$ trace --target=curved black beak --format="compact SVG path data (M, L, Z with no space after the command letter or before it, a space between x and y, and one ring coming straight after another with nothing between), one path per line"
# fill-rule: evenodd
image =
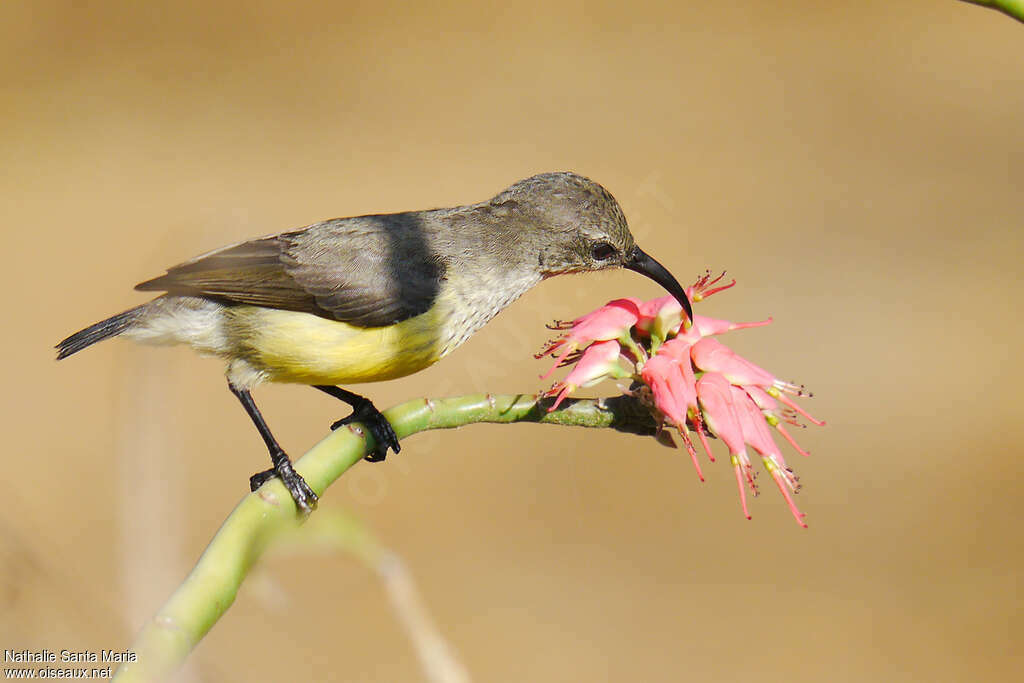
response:
M646 276L655 281L671 294L681 305L692 324L693 318L691 304L683 288L669 271L658 262L636 246L628 256L623 266L629 269Z

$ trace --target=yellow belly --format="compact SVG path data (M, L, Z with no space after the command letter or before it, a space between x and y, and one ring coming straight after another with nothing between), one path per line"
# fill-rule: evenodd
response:
M309 314L250 306L238 306L231 309L231 335L241 356L271 381L311 384L347 384L378 381L406 376L430 366L450 350L445 333L445 316L440 307L391 326L375 328L361 328Z

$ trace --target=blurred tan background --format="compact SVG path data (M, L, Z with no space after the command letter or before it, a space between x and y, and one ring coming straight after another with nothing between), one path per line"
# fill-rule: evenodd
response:
M705 268L727 269L740 285L697 309L733 321L775 316L774 326L733 334L723 340L777 374L809 384L817 395L807 406L830 425L799 434L812 458L791 457L806 487L798 499L811 528L797 528L769 481L745 522L726 460L706 467L701 486L685 453L624 435L536 426L479 426L411 438L383 465L360 464L326 492L321 508L352 511L406 561L438 626L477 681L675 680L997 681L1021 672L1021 408L1022 184L1024 180L1024 27L994 12L955 2L903 2L386 4L5 2L0 10L0 207L4 240L4 505L0 512L0 636L3 648L121 649L180 581L268 456L254 429L225 386L220 363L182 351L108 342L58 365L50 348L66 334L144 300L131 286L195 254L227 243L332 217L473 202L535 172L570 168L600 181L619 198L641 243L686 283ZM196 652L181 680L423 680L415 655L373 573L343 554L267 560ZM545 282L442 363L412 378L359 388L382 407L416 396L538 390L545 365L531 356L548 336L543 323L580 314L616 296L660 296L655 284L625 272ZM267 386L255 395L282 444L297 457L347 409L306 388Z

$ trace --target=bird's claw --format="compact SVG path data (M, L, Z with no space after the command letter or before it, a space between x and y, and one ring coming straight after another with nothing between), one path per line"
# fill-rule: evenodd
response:
M302 476L295 471L290 462L285 461L275 467L255 474L250 477L250 489L254 492L270 479L279 478L289 492L300 514L304 516L308 515L317 508L318 498L315 492L311 489Z
M271 479L275 478L277 475L276 469L271 468L269 469L255 474L250 477L250 490L253 492L257 491L262 485Z
M396 454L400 452L401 447L394 429L385 416L375 407L371 401L367 400L355 407L350 415L335 422L331 425L332 431L354 422L359 422L366 426L375 441L375 448L365 456L366 460L372 462L384 461L389 449L393 450Z

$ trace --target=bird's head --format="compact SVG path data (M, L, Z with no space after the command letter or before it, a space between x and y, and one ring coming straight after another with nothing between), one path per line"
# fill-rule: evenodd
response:
M596 182L571 172L556 172L537 175L518 182L490 200L489 205L500 212L503 207L514 207L514 212L526 220L520 224L530 233L527 240L517 240L516 249L526 248L537 253L522 256L536 259L542 275L546 277L561 274L594 271L620 267L629 269L651 278L675 297L692 321L691 306L683 288L669 271L637 246L619 204L607 190Z

